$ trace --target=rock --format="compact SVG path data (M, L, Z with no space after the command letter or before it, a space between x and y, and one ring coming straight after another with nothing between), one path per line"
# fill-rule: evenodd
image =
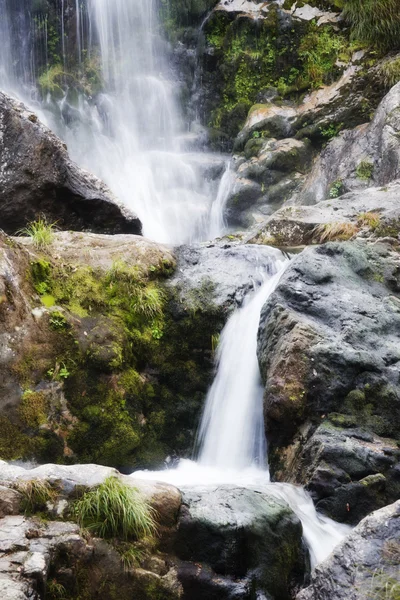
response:
M389 245L360 242L354 243L330 243L317 248L309 248L293 260L262 311L258 342L258 354L262 376L265 383L265 411L269 444L269 458L273 476L279 480L289 481L309 486L319 507L336 518L355 523L371 509L400 497L399 462L400 453L394 441L400 438L399 350L400 324L399 291L400 256ZM365 477L381 473L386 479L376 482L386 490L376 495L371 481L363 481ZM350 487L358 481L369 488L369 500L363 502L362 487ZM324 428L316 429L327 416L331 421ZM344 430L355 426L362 431L353 433Z
M244 297L248 291L254 287L255 282L259 281L255 265L262 271L275 272L276 262L280 260L283 255L279 251L269 248L261 248L254 245L247 245L236 246L222 242L218 244L203 244L195 246L182 246L176 250L177 258L177 267L175 275L168 284L178 293L182 303L181 308L177 307L181 312L195 309L210 304L218 308L230 309L234 306L241 305Z
M296 201L299 204L312 204L329 198L334 185L340 183L342 193L374 186L386 186L400 176L400 82L393 87L380 104L371 123L366 125L362 125L352 130L344 131L331 141L321 154Z
M297 600L363 600L368 597L377 597L395 598L398 592L400 581L399 555L400 549L400 501L372 513L362 521L334 551L330 557L316 568L311 577L311 584L297 595Z
M15 515L19 514L22 496L18 491L0 485L0 518L10 515Z
M105 185L94 176L80 169L69 158L65 145L46 127L35 118L24 105L0 92L0 217L3 230L9 233L14 233L43 214L50 222L56 222L59 228L79 230L86 229L99 232L141 234L141 224L138 218L117 202Z
M366 235L378 237L384 237L388 235L397 238L400 230L400 210L399 206L400 188L400 181L396 181L383 188L372 187L368 189L349 192L337 198L322 201L310 206L285 206L278 210L259 226L255 228L244 238L247 243L258 243L283 247L291 247L305 245L331 239L345 239L357 235Z
M205 564L205 574L200 576L186 565L181 567L179 573L186 595L190 589L195 598L204 598L206 593L212 598L248 598L249 587L277 599L290 598L290 589L303 579L306 568L306 556L301 542L302 524L286 504L267 494L246 489L223 485L215 488L185 491L177 531L176 551L179 558L185 561ZM215 595L217 587L221 596Z

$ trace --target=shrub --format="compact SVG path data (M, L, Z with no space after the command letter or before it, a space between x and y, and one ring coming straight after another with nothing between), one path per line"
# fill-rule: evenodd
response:
M374 46L384 51L400 47L400 13L398 0L347 0L343 10L343 16L351 26L353 38Z
M366 160L362 160L358 165L356 169L356 174L359 179L364 180L366 181L371 179L373 175L374 165L370 162Z
M119 479L115 477L109 477L100 485L84 494L82 498L75 503L75 513L78 523L102 538L113 538L118 537L124 540L141 538L152 535L156 532L155 511L149 506L147 502L135 488L125 484Z
M342 181L340 180L336 180L338 181L333 182L330 188L329 195L330 198L337 198L341 196L343 192L344 186Z

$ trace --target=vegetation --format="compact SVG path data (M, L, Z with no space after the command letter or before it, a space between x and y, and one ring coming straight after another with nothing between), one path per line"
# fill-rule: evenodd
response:
M33 242L35 247L39 249L43 249L50 245L53 241L54 237L54 233L56 230L56 223L49 223L45 216L43 216L38 218L38 220L30 222L25 228L21 229L18 233L19 235L26 236L31 238Z
M400 48L400 13L398 0L348 0L344 3L343 14L344 18L348 21L351 26L353 38L384 51L392 49Z
M331 184L329 192L329 197L332 198L337 198L341 196L343 192L344 185L342 181L343 180L337 180Z
M54 501L56 493L48 481L44 480L36 479L37 480L21 481L16 486L17 490L22 494L23 498L22 504L25 514L33 514L46 509L48 504Z
M379 226L380 222L380 216L378 213L370 212L359 213L357 222L360 227L367 227L372 230L374 230Z
M372 162L366 160L362 160L358 165L356 169L356 174L359 179L367 181L371 179L373 175L374 167L373 163L370 163Z
M322 224L316 227L313 232L313 240L317 243L325 243L329 241L345 241L351 238L357 233L358 229L355 224L347 222L343 223L339 222L331 222L333 223Z
M400 57L396 57L385 61L380 67L379 72L384 86L389 89L390 88L400 81Z
M110 477L97 487L85 493L83 497L75 503L75 515L79 524L93 533L103 538L120 538L124 540L138 540L144 537L151 536L156 533L155 511L149 506L147 502L135 488L125 484L119 479L115 477Z

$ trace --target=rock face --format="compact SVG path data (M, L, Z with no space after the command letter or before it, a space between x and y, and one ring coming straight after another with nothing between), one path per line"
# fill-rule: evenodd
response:
M397 598L400 587L400 501L372 514L363 520L345 540L336 548L331 556L323 563L317 567L311 578L311 585L297 595L297 600L364 600L369 597L378 598Z
M380 243L372 245L361 241L357 243L330 244L306 250L292 262L262 312L258 343L258 353L262 376L265 383L265 412L269 444L269 458L274 477L281 480L305 484L312 493L318 507L339 520L355 523L370 511L398 498L400 494L400 453L395 440L399 439L400 408L399 365L400 318L399 255L388 246Z
M285 206L278 210L260 226L251 231L245 239L250 243L268 244L280 247L291 247L305 245L330 240L340 240L349 239L354 236L391 237L397 240L400 230L400 181L396 181L383 188L372 187L367 189L349 192L339 197L321 201L316 204L307 206Z
M0 223L2 230L12 234L42 214L51 222L56 222L60 228L78 230L85 229L100 232L141 234L141 224L138 218L118 203L106 186L94 176L80 169L69 158L65 145L48 129L23 105L0 92Z
M179 520L175 549L179 558L198 565L197 570L184 563L178 571L185 593L185 597L195 600L210 599L247 599L257 592L272 599L283 600L291 597L290 591L303 581L307 561L307 557L301 541L302 527L298 519L285 503L260 492L229 486L219 486L215 488L185 492Z
M391 182L400 177L400 82L393 87L380 104L372 121L369 125L362 125L352 130L346 130L330 142L317 161L310 176L296 202L302 204L312 204L329 198L334 188L339 189L342 194L349 191L367 188L373 186L386 186Z

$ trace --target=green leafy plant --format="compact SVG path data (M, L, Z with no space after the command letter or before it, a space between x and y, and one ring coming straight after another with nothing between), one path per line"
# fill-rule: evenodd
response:
M332 139L338 135L342 129L343 127L343 123L335 124L336 123L332 123L324 127L319 128L321 136L328 141Z
M42 249L48 246L52 243L54 238L54 234L56 230L56 223L49 223L45 217L39 217L38 220L30 222L26 227L22 229L17 232L19 235L26 236L31 238L35 247L39 249Z
M340 180L335 180L337 181L333 182L330 188L329 193L329 197L332 198L337 198L341 196L343 192L344 186L342 181Z
M125 484L119 479L115 477L109 477L100 485L84 494L82 498L75 503L75 515L78 523L100 537L107 538L113 538L118 537L124 540L133 539L140 539L144 537L154 535L156 531L155 512L139 492L135 488Z
M50 327L54 330L59 331L66 330L68 327L68 323L64 315L59 311L55 311L51 313L49 320Z
M358 165L356 169L356 174L359 179L364 180L366 181L371 179L373 175L374 167L373 163L372 162L366 160L362 160Z

